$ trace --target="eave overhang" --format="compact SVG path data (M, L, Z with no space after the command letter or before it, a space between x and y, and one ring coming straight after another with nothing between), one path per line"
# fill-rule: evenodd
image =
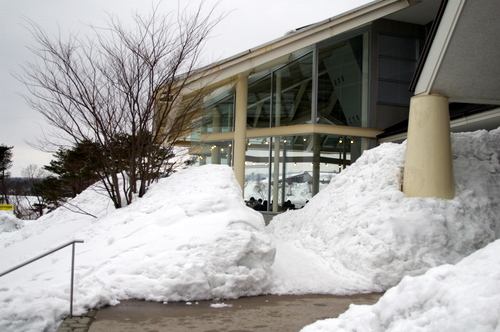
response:
M433 41L415 86L415 95L428 94L438 94L446 96L453 102L500 105L500 39L497 34L500 29L500 21L497 16L500 11L500 0L454 0L447 3Z

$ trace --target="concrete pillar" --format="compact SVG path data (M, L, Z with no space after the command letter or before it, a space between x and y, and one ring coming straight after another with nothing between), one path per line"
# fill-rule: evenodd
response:
M211 147L211 164L221 164L221 158L220 147L219 147L215 145L215 147Z
M212 131L213 133L217 133L221 131L221 113L220 109L216 108L218 109L213 110L212 117ZM212 146L211 151L211 163L214 164L221 164L221 158L220 147L216 145L214 146L216 147Z
M282 206L286 199L286 186L287 184L286 177L287 151L287 140L285 139L284 138L282 152L281 175L282 173L281 180L282 185L281 192L281 198Z
M245 165L246 143L247 110L248 88L248 77L246 73L239 74L236 86L235 115L235 130L233 151L234 163L233 168L237 180L243 193L245 181Z
M409 197L436 197L446 199L454 199L455 189L452 162L448 98L440 95L424 95L411 97L404 175L403 192Z

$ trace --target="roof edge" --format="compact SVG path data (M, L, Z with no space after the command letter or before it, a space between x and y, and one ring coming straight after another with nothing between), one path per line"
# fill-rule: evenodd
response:
M420 58L415 72L409 87L409 92L415 92L417 83L423 70L423 68L428 56L433 42L447 5L449 0L442 0L442 1L438 10L436 17L433 22L430 30L429 35L426 41Z

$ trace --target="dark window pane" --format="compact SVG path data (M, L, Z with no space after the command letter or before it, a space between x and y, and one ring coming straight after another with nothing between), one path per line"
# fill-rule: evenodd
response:
M380 34L379 37L379 55L384 56L416 60L417 60L418 56L418 39L413 37L399 36Z

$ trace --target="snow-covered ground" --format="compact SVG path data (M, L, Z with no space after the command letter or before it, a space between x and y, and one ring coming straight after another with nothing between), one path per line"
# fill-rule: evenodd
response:
M483 332L500 330L500 240L498 240L470 255L455 265L446 264L429 270L422 276L414 277L407 276L396 286L388 290L378 302L371 306L351 305L350 309L336 319L321 320L304 328L300 332L355 331L359 332L420 331L470 331Z
M302 209L282 214L265 227L261 214L246 207L231 169L224 166L209 165L185 170L159 182L145 196L126 208L114 210L110 201L95 188L87 190L73 200L72 212L61 208L35 221L20 221L0 215L0 272L72 239L83 239L85 243L76 245L75 289L74 314L125 299L143 299L157 301L169 301L240 297L267 293L282 294L322 293L348 294L389 290L375 306L354 306L338 319L321 321L304 328L307 332L336 330L381 331L387 330L464 331L492 331L500 329L500 259L498 255L500 232L500 204L498 199L500 192L500 129L490 132L483 131L453 135L453 147L456 196L453 200L430 198L406 198L400 190L405 144L384 144L367 152L347 169L333 178L332 182ZM70 247L0 278L0 331L54 331L69 311ZM75 204L82 210L75 214Z

